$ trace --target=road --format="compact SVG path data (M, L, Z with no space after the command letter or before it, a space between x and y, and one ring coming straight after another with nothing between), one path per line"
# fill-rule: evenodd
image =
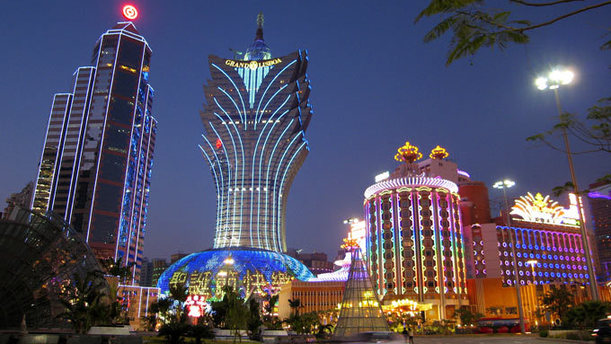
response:
M576 344L583 343L589 343L573 340L566 340L541 338L537 336L524 336L520 335L510 336L489 336L485 335L479 336L467 336L458 335L454 336L416 336L414 342L416 344L458 344L462 343L471 344L486 344L490 343L499 344L540 344L571 343ZM588 342L591 344L594 342Z

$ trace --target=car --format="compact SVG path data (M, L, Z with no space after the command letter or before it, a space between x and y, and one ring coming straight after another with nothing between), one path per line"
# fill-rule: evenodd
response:
M596 343L611 343L611 319L607 318L608 319L602 319L598 321L597 326L593 331L592 335L595 339Z

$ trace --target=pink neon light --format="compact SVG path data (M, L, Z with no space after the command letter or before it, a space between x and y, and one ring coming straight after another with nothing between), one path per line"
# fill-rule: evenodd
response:
M135 6L131 5L128 4L123 7L122 12L124 17L129 20L133 20L137 18L138 16L138 11Z
M389 180L385 180L371 186L365 190L364 195L367 200L369 198L373 195L385 190L394 189L401 187L416 187L425 186L437 188L444 188L454 193L458 191L458 186L453 182L440 178L418 177L406 177L404 178L400 178Z

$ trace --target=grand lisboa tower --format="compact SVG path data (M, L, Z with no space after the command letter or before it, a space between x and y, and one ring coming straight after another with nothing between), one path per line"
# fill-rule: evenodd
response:
M287 198L293 180L308 154L309 148L305 135L312 113L308 100L310 88L306 72L308 59L306 52L301 50L282 57L273 57L263 38L263 15L259 14L257 20L258 26L254 42L244 53L236 52L233 60L209 55L209 66L211 78L204 87L206 101L201 116L205 130L200 148L209 167L216 187L216 230L212 249L189 255L171 266L159 279L158 286L166 293L171 286L188 285L190 295L218 298L224 285L236 286L244 294L277 292L280 285L294 278L305 280L313 276L302 263L282 253L286 250L285 221Z

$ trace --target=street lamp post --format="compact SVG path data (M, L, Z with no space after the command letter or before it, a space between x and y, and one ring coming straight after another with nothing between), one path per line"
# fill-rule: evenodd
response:
M573 163L571 151L568 138L567 129L565 126L561 126L561 131L567 157L573 188L573 193L576 195L581 237L582 237L582 247L584 248L590 286L592 300L599 300L599 296L591 256L588 233L584 219L582 202L579 194L579 190ZM538 77L535 81L536 87L540 90L544 90L548 89L553 90L559 117L562 116L562 109L560 103L559 94L558 90L561 86L570 84L574 78L574 74L570 70L553 69L547 77Z
M533 259L526 261L527 266L528 265L531 265L533 280L533 285L534 285L536 280L535 277L535 266L538 262L537 260Z
M529 260L524 263L531 266L532 280L532 285L534 289L534 294L533 292L535 302L533 303L532 312L533 318L536 319L536 324L538 327L538 318L536 314L536 307L537 309L539 304L538 300L538 296L536 279L535 274L535 265L538 264L538 260L534 259Z
M508 227L508 233L510 240L510 244L512 249L512 253L513 271L515 278L514 286L516 290L517 299L519 316L520 328L522 333L526 333L524 319L524 314L522 302L522 298L520 286L519 277L517 269L517 262L515 249L515 245L511 231L511 221L509 213L509 208L506 193L506 189L514 186L515 182L508 179L505 179L501 181L497 181L493 186L493 188L498 189L502 189L505 208L506 223Z

